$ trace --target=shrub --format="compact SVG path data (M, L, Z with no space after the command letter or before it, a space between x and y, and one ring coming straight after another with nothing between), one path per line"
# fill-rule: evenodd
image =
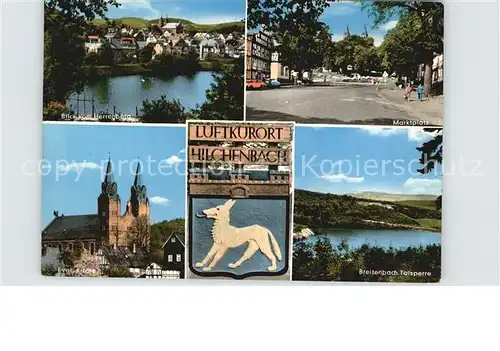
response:
M150 101L147 99L143 101L141 111L140 109L142 123L177 123L184 122L189 115L178 99L173 99L169 100L164 94L159 99Z
M50 264L45 264L47 265L43 265L41 270L41 274L45 276L56 276L56 275L58 272L57 268Z
M68 113L68 109L63 103L56 101L49 101L43 108L43 113L44 119L49 120L58 120L60 119L62 114L64 113Z

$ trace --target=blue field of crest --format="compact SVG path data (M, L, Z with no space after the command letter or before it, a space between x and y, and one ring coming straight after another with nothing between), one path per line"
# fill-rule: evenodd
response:
M286 223L287 219L286 212L286 200L282 199L237 199L230 213L230 225L237 227L244 227L257 224L269 229L273 234L280 247L282 258L277 264L277 272L281 270L285 267L286 254ZM197 218L194 214L213 207L224 204L228 199L211 198L194 198L192 201L192 214L191 221L193 221L192 229L192 256L190 260L193 267L196 262L201 262L206 256L213 244L212 233L211 231L214 220L203 218ZM229 268L227 264L236 262L243 254L249 245L245 244L239 247L230 249L225 254L210 272L212 273L221 272L232 273L238 275L255 272L267 272L267 267L271 265L269 259L258 250L254 256L239 267L234 269ZM202 268L195 268L197 271L202 272Z

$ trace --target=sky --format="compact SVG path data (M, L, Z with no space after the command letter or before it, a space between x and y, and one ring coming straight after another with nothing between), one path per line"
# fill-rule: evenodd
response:
M184 127L140 126L136 124L128 126L86 124L44 124L42 182L42 228L52 220L54 210L58 210L60 214L70 215L85 214L97 214L97 198L101 191L101 184L109 155L113 161L114 176L121 202L121 210L123 214L130 196L130 188L133 184L138 158L142 161L142 179L147 188L147 193L151 206L151 222L155 223L160 221L184 217L185 209L185 137L186 132Z
M297 126L295 137L295 188L327 193L342 194L350 194L368 191L415 195L419 194L436 195L441 195L441 166L437 167L435 172L423 175L415 171L422 167L419 163L420 153L415 149L434 136L417 127L407 128L361 127L303 127Z
M364 27L366 24L369 36L374 37L375 45L378 46L382 43L384 36L387 32L389 30L395 27L397 23L397 17L391 18L391 20L375 29L373 28L373 18L369 16L368 10L361 10L361 4L352 2L336 2L330 4L321 17L320 20L324 22L330 27L330 31L332 34L332 39L335 41L343 39L347 24L349 27L350 33L360 35L364 33Z
M118 8L110 7L108 14L108 18L133 17L137 17L147 19L156 19L163 15L164 16L186 19L199 24L210 24L237 21L241 21L245 18L246 8L246 0L117 0L122 5Z

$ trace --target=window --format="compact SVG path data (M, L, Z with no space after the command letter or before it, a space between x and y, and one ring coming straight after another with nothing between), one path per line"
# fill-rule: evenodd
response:
M171 240L172 243L175 243L176 242L176 238L174 236Z
M176 257L176 262L181 262L181 254L177 254Z
M90 254L93 255L95 251L95 243L91 242L93 243L90 243Z
M117 230L117 226L115 225L113 225L112 228L113 231L116 231Z
M63 250L63 246L60 242L58 245L58 248L61 253Z
M168 262L173 262L173 255L168 255Z
M102 212L102 216L105 217L106 216L106 212Z
M73 243L69 243L68 246L68 248L71 252L73 249Z

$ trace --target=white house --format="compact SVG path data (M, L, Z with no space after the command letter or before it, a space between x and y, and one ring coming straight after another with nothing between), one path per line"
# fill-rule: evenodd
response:
M210 34L206 33L197 33L194 35L194 39L195 38L199 40L205 39L209 39L210 38Z
M85 49L87 53L96 53L100 51L104 43L104 42L98 35L89 35L85 43Z
M180 273L179 271L169 270L164 269L163 267L158 264L154 262L152 262L146 267L145 272L145 278L150 279L180 279Z
M205 39L200 42L200 60L204 60L208 54L215 54L219 53L219 47L217 41L213 39Z
M158 40L156 36L152 33L151 33L147 36L146 41L146 43L149 44L153 44L153 45L158 43Z

